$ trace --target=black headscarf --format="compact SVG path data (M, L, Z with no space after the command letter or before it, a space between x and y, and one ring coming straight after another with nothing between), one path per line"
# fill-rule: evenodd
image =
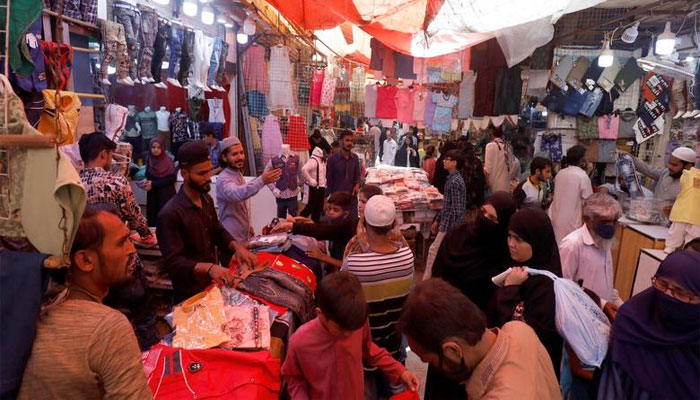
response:
M700 399L700 388L697 383L700 372L700 305L684 303L652 287L633 297L620 308L612 328L609 357L629 376L631 380L654 398L665 399ZM672 279L688 291L696 295L700 295L700 254L687 250L672 253L661 263L656 276Z
M543 210L536 208L526 208L519 211L513 215L509 222L508 229L514 232L524 240L531 245L533 254L531 259L524 262L517 262L513 261L513 265L520 265L549 271L561 277L562 275L561 265L559 252L551 222L547 214Z
M515 205L509 194L505 192L496 192L485 201L494 207L497 213L498 224L491 221L480 213L476 220L458 226L447 233L440 247L433 266L433 276L441 277L459 289L479 307L485 311L489 300L496 288L489 279L506 268L510 259L507 244L507 229L509 220L515 212Z
M331 150L331 146L321 134L319 130L315 129L312 135L309 136L308 140L310 145L309 154L311 155L315 147L321 147L326 154L330 154Z

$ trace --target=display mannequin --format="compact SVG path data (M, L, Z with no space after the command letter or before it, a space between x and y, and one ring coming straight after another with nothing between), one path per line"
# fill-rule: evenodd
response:
M157 124L158 136L163 139L167 150L170 150L170 136L169 121L170 113L165 106L161 106L158 111L156 111Z
M267 185L276 197L277 207L277 217L285 219L287 215L296 216L298 211L298 202L297 197L300 191L301 174L300 161L298 156L291 153L289 144L283 144L278 156L274 157L270 160L270 165L274 168L279 168L283 171L280 178L276 183Z
M150 141L157 136L157 120L156 113L152 110L150 106L146 106L143 111L137 114L137 121L139 125L141 136L143 140L142 151L147 151L150 147ZM143 154L138 154L139 158Z

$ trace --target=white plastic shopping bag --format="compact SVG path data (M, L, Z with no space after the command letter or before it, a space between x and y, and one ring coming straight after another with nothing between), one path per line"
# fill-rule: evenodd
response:
M531 275L543 275L551 278L554 282L553 286L556 300L555 313L555 321L558 332L570 346L584 365L600 367L607 353L610 331L610 322L599 306L588 296L580 286L571 280L560 278L548 271L533 269L526 266L525 271ZM510 273L510 269L492 278L492 280L497 286L503 286L506 276Z

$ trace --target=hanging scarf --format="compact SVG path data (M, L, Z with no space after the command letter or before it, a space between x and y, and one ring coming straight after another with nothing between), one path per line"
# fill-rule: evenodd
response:
M166 149L164 140L160 137L155 137L150 142L148 152L148 162L147 166L149 173L158 178L163 178L171 175L175 173L175 168L173 160L166 154ZM151 152L151 148L154 143L160 144L162 150L160 155L156 157Z
M609 357L625 371L635 383L654 398L663 399L700 399L700 388L697 383L700 372L700 305L684 303L651 287L633 297L620 308L611 332L611 346ZM700 254L686 250L672 253L661 264L655 276L671 279L693 294L700 295Z

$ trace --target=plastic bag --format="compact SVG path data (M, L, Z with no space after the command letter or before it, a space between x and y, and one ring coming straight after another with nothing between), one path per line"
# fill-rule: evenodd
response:
M571 280L560 278L548 271L525 268L526 272L531 275L544 275L550 277L554 282L554 288L556 301L555 316L556 329L571 347L584 365L600 367L607 353L611 325L608 319L601 309L583 290L580 286Z
M585 293L581 287L571 280L560 278L548 271L533 269L526 266L525 271L531 275L543 275L551 278L554 282L553 286L556 300L555 313L555 324L559 333L571 347L584 365L589 366L600 367L607 353L611 325L606 316L597 304ZM504 284L505 280L511 268L492 278L493 283L500 287Z

